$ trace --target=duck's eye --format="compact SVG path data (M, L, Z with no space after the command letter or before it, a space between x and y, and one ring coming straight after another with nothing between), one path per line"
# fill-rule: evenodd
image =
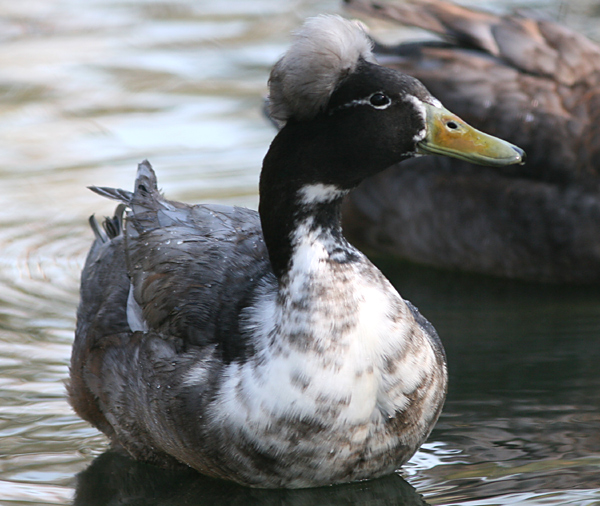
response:
M384 94L380 92L377 92L372 95L369 100L371 105L377 108L383 108L387 107L390 103L391 101L389 97Z

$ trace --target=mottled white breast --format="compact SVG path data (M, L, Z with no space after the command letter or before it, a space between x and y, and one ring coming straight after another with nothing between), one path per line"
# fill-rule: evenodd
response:
M257 351L252 359L242 364L233 363L227 371L220 393L219 409L224 417L223 421L258 433L275 419L310 420L325 424L335 431L351 426L367 429L369 425L378 426L383 418L392 416L406 405L408 397L436 364L433 349L398 293L376 268L358 251L345 243L346 251L341 251L338 243L308 222L298 231L295 252L288 278L281 288L275 285L265 286L262 295L246 313L247 331L253 333ZM353 257L354 261L342 262L344 255Z

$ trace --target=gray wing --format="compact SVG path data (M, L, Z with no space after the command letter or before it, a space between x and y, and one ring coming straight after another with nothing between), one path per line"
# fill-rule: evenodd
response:
M257 212L248 209L216 205L203 205L191 206L165 200L158 190L155 174L148 163L144 162L139 167L133 194L104 188L99 191L126 202L131 210L127 212L124 243L127 269L135 301L139 306L148 329L179 342L184 347L217 344L226 362L237 359L247 351L247 343L239 329L240 313L250 302L258 284L272 274Z
M223 367L231 361L244 361L254 350L240 326L240 313L252 300L257 287L275 282L262 236L258 215L250 210L220 206L189 206L165 200L157 190L155 175L148 162L140 164L134 192L93 187L97 193L121 201L114 218L105 220L104 231L91 219L96 238L83 269L75 340L72 353L69 400L77 412L138 458L164 464L174 460L160 449L169 448L169 454L177 457L188 448L196 448L203 437L203 425L194 423L219 384ZM147 326L147 332L133 332L128 323L128 300L131 289ZM126 205L129 209L124 223L121 215ZM201 469L203 456L197 455L197 466Z

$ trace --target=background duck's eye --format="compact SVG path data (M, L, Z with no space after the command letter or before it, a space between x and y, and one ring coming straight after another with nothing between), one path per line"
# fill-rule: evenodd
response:
M382 93L378 92L379 93L374 93L370 98L370 103L375 107L383 107L389 105L390 101L389 97Z

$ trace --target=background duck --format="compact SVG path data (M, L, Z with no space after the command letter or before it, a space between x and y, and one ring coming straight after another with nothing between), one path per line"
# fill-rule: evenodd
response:
M284 57L275 65L270 78L271 115L284 124L266 155L261 175L259 212L216 205L189 206L164 199L158 190L155 174L148 161L139 165L134 192L96 187L95 192L120 201L115 217L106 221L103 230L91 219L96 238L84 266L71 366L70 400L75 410L136 459L163 465L183 463L207 475L259 487L307 487L376 477L391 473L410 458L427 437L439 415L445 397L447 378L444 350L434 329L341 234L340 209L343 197L363 179L417 153L438 152L496 165L521 162L521 149L473 129L443 108L416 79L375 64L369 39L358 25L332 15L309 19ZM124 207L130 208L123 223Z
M375 52L380 62L417 77L454 112L476 126L522 146L529 155L523 168L495 170L471 167L464 161L433 157L415 159L371 178L347 199L344 209L344 231L354 243L366 249L434 266L537 281L588 283L600 282L600 131L600 48L585 37L553 22L514 15L500 16L471 10L438 0L399 2L372 2L365 0L347 0L345 4L355 12L422 28L440 35L444 41L408 43L395 47L377 46Z

